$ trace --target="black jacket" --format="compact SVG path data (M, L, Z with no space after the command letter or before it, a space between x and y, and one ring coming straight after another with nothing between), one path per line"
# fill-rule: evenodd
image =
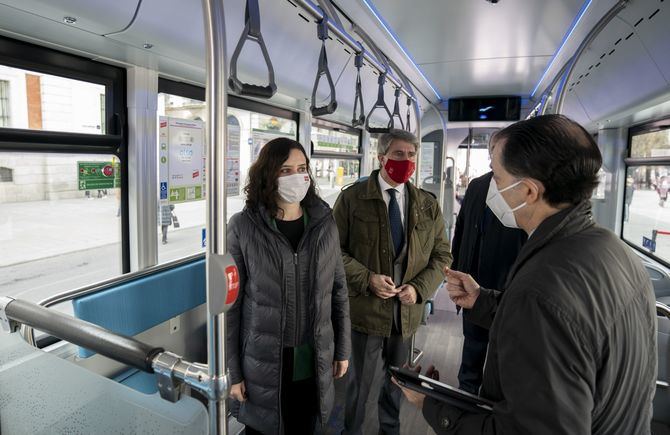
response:
M649 276L636 255L613 233L596 225L592 220L590 201L579 205L566 209L546 219L525 244L508 277L505 293L483 289L470 314L470 320L482 326L490 325L490 339L482 386L481 395L495 402L492 415L471 414L426 398L423 409L424 416L439 434L649 434L657 368L655 299Z
M339 245L338 231L330 209L325 202L320 201L307 209L309 220L301 240L296 257L288 240L272 225L270 217L265 211L246 208L232 217L228 226L227 243L240 272L240 295L227 316L227 359L232 384L245 380L248 399L239 405L238 420L268 434L281 434L280 393L283 347L292 347L295 343L287 343L284 332L287 327L298 330L306 329L309 342L314 348L316 380L319 399L319 417L323 425L326 421L334 403L334 390L332 370L333 361L348 360L351 348L351 335L347 286ZM306 307L290 303L288 295L302 289L308 291ZM304 318L297 328L290 322ZM295 403L285 406L301 406Z
M486 288L493 288L502 290L507 275L527 237L526 233L519 229L511 229L504 226L486 206L486 198L489 185L494 173L490 172L471 181L465 194L457 220L452 246L453 261L452 269L471 274L480 285Z

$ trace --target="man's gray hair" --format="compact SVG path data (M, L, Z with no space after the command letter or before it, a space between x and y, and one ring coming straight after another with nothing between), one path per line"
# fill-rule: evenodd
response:
M388 151L391 144L394 140L399 140L407 142L412 144L415 146L415 150L418 151L419 141L417 137L412 133L404 130L396 129L390 129L390 131L381 135L378 140L378 155L385 155Z

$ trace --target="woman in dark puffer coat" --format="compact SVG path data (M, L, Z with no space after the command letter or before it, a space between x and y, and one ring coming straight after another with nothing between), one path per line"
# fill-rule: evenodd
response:
M330 208L316 193L309 169L309 161L302 146L293 140L282 138L267 142L250 170L245 209L232 217L228 227L227 243L240 271L241 293L227 316L227 355L232 385L231 397L240 404L236 412L239 421L247 425L247 434L309 434L314 432L317 423L325 425L334 402L333 378L340 378L346 373L351 346L348 296L337 230Z

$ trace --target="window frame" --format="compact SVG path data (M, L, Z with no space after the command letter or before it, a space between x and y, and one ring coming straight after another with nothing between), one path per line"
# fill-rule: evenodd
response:
M628 143L626 155L624 159L624 181L627 176L629 168L649 166L670 166L670 156L654 157L631 157L633 137L641 135L670 129L670 117L666 117L657 120L632 126L628 130ZM625 215L625 207L622 207L620 218L622 223L621 230L619 235L621 240L637 251L670 269L670 259L665 260L651 252L631 242L624 237ZM626 189L622 189L622 197L624 205L626 198Z
M102 134L95 134L23 129L0 127L0 152L34 152L54 154L106 154L116 156L120 161L121 181L121 274L130 273L130 246L128 196L128 151L127 130L126 69L52 49L5 37L0 35L0 50L3 54L1 65L105 86L105 124L109 130Z
M227 96L228 106L234 108L282 118L294 121L299 126L300 114L291 110L279 108L275 106L229 94ZM159 77L158 82L158 93L164 93L205 102L206 104L206 91L204 87ZM299 128L296 128L296 135L299 142Z

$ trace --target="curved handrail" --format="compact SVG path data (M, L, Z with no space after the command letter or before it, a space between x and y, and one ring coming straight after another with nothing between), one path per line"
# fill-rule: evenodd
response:
M559 114L561 113L565 98L566 90L566 86L571 76L578 61L585 50L615 16L628 5L629 0L619 0L598 22L582 42L575 53L570 60L566 71L559 85L554 112L554 113Z
M656 301L656 308L657 314L660 313L664 316L670 319L670 306L658 301Z
M99 292L109 288L166 270L170 269L176 266L204 258L205 254L194 254L194 255L169 262L158 265L145 269L109 279L101 282L58 293L41 300L37 304L46 308L83 296ZM34 347L36 344L35 337L33 328L29 326L24 326L21 333L25 341Z
M324 17L317 23L317 36L322 42L318 63L317 72L311 96L311 104L310 109L312 116L316 117L334 113L337 109L336 92L334 83L328 65L326 46L326 41L328 38L328 18L324 13ZM325 74L330 90L330 101L327 105L319 107L316 104L316 96L320 80Z
M268 52L262 36L260 22L260 13L258 0L247 0L245 12L245 26L230 61L230 72L229 85L232 90L240 95L252 96L269 99L276 93L277 89L273 66ZM268 86L262 86L240 82L237 76L237 64L238 58L244 45L247 40L251 40L257 43L260 48L268 70Z

